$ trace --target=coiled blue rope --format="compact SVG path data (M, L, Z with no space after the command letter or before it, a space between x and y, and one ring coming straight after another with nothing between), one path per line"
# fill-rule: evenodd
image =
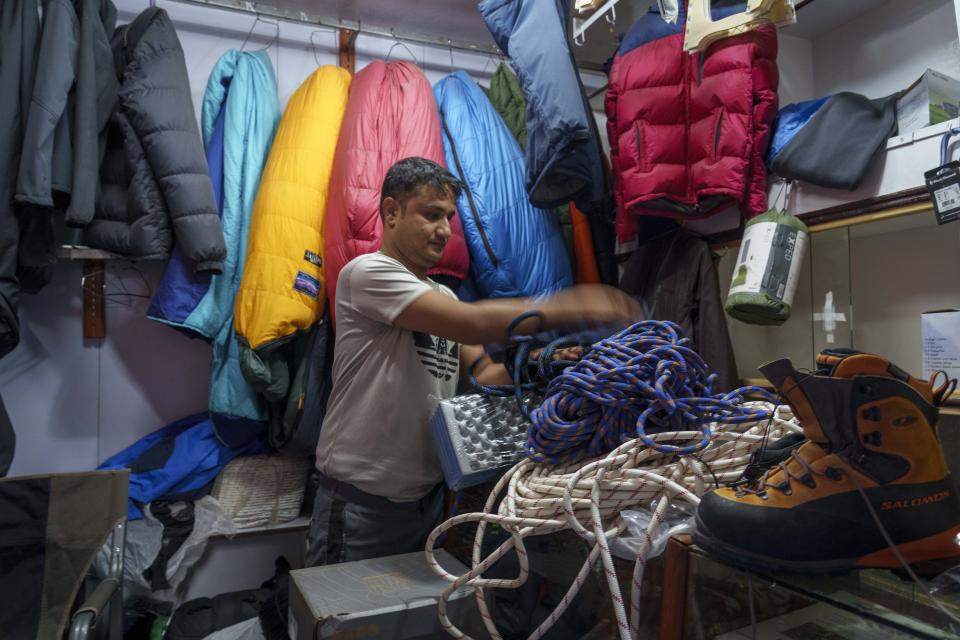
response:
M725 394L713 394L713 385L716 379L675 323L662 321L642 321L596 343L580 361L559 373L549 382L543 403L532 412L526 447L529 458L536 462L566 464L608 453L625 442L638 437L648 446L665 453L688 455L704 449L712 440L711 423L736 424L770 419L772 412L744 406L744 395L751 394L775 403L776 395L758 387L744 387ZM665 431L701 431L702 439L683 447L655 442L648 434Z
M522 322L531 318L537 318L537 331L530 333L537 334L542 329L543 315L540 311L528 311L516 317L507 328L508 343L504 349L504 364L514 383L507 385L484 385L477 382L474 371L481 358L472 364L468 372L468 379L475 390L486 395L500 397L515 397L519 411L527 418L531 417L528 403L524 402L525 395L532 393L543 393L550 382L565 369L576 364L576 361L562 360L554 360L554 354L559 349L574 346L584 346L584 334L573 334L555 339L546 343L538 357L532 359L531 354L538 344L545 343L535 335L516 335L515 331ZM594 340L588 339L591 344Z

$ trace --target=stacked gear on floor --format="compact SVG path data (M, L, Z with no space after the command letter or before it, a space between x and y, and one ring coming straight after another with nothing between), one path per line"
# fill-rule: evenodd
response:
M330 182L327 209L323 229L325 252L326 285L331 314L335 317L335 298L337 279L342 268L353 258L378 250L382 239L382 222L380 216L380 192L385 175L391 166L401 159L414 156L422 157L445 166L443 146L436 102L426 76L413 64L403 61L372 61L354 76L337 146ZM427 273L435 279L440 277L455 290L468 272L469 258L459 217L455 215L451 222L451 235L440 262Z
M734 271L730 290L725 305L725 310L731 317L750 324L779 326L789 318L794 297L799 280L808 241L808 228L800 219L782 210L771 210L749 221L746 225Z
M711 396L713 376L674 324L645 321L597 343L583 359L552 378L544 404L534 411L528 446L529 457L506 473L489 496L483 512L454 517L435 529L426 545L427 558L435 572L452 582L439 601L438 614L446 631L456 638L467 637L447 618L447 601L455 590L464 585L473 586L486 627L493 637L499 637L485 599L484 588L519 588L529 576L529 560L523 538L571 528L591 545L591 552L566 596L531 637L541 637L563 614L598 561L603 562L621 640L634 638L640 621L640 587L651 541L671 500L682 500L695 506L710 486L738 479L766 438L777 439L800 430L788 408L773 406L774 396L760 389L749 388ZM627 528L619 512L636 504L648 507L655 513L635 567L629 620L624 606L608 542ZM467 523L478 523L471 571L460 577L448 573L436 562L431 549L437 538L450 528ZM487 569L516 548L521 574L514 580L482 578ZM511 538L486 558L480 556L487 524L498 524ZM766 400L747 403L742 395L749 392ZM556 465L531 459L562 462Z
M441 79L434 88L442 128L446 163L450 170L464 185L457 206L470 255L470 286L463 286L458 294L461 299L512 297L532 297L553 293L573 284L572 275L555 213L531 206L523 187L523 160L519 146L481 88L462 70Z
M691 55L683 51L684 4L677 24L664 23L655 7L635 23L626 34L611 67L605 107L617 206L617 235L624 242L637 236L640 216L663 216L692 220L701 219L736 204L746 219L767 211L765 157L777 111L777 33L771 25L714 43L704 52ZM731 7L713 12L716 19L721 11L737 11Z
M695 540L700 547L727 561L765 571L834 572L863 568L899 568L918 563L946 560L955 565L960 555L960 505L937 434L939 404L957 387L954 379L935 387L936 374L930 381L918 380L881 356L846 350L820 353L816 373L798 373L787 359L764 365L760 370L777 387L798 418L808 441L792 452L788 459L759 476L706 495L698 508Z
M230 461L241 455L252 455L269 451L266 443L259 439L237 448L228 447L217 438L213 424L207 414L197 414L183 418L147 435L99 465L98 470L130 469L128 520L137 520L143 517L142 509L146 504L162 499L169 501L195 500L210 493L217 477Z
M313 73L291 96L272 144L254 204L246 260L235 303L234 326L239 347L239 363L245 379L267 400L271 444L285 453L311 455L315 451L329 384L328 321L324 315L326 300L323 227L331 170L351 79L346 69L325 65Z

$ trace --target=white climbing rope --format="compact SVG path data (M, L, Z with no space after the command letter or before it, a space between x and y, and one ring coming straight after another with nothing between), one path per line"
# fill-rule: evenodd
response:
M636 640L639 627L643 572L652 543L671 500L682 500L695 507L704 493L716 484L736 480L750 461L751 454L765 442L802 430L787 407L749 401L746 406L774 411L772 419L735 425L715 425L710 444L695 455L680 456L661 452L643 444L639 439L631 440L602 458L574 465L554 466L523 460L506 473L491 492L482 512L456 516L438 526L427 540L425 552L432 570L451 583L441 596L437 612L442 626L454 638L473 640L451 622L447 613L449 598L464 585L473 588L486 630L492 640L502 640L485 599L485 588L518 589L529 577L529 559L523 542L526 537L572 529L591 546L590 553L564 597L547 619L529 636L529 640L539 640L565 612L599 559L606 577L621 640ZM644 534L633 571L629 621L608 542L627 528L619 513L627 508L654 504L652 521ZM437 538L449 529L467 523L478 523L472 551L471 570L462 576L450 574L437 562L432 549ZM513 580L481 578L482 574L512 549L516 549L520 567L520 574ZM484 559L480 556L487 523L497 523L511 538ZM701 430L651 434L654 441L683 446L703 439ZM497 513L491 512L505 491Z

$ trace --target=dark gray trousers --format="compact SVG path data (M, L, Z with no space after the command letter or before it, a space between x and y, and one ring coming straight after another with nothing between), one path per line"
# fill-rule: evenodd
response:
M322 477L314 503L314 508L307 540L305 567L352 561L422 551L429 535L436 526L440 524L443 512L444 494L442 483L420 500L408 502L394 502L386 498L366 493L351 485Z

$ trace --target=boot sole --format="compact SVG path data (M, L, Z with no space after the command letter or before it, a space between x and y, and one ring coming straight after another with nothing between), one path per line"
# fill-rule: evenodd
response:
M729 544L715 538L697 515L695 519L696 525L693 538L696 545L725 563L761 573L787 572L806 575L823 574L837 575L860 569L897 569L903 567L890 548L885 548L859 557L816 561L802 561L788 560L757 554ZM930 563L931 571L936 571L942 562L960 558L960 547L957 542L960 538L960 525L936 535L900 544L896 547L911 566ZM947 562L948 568L954 564Z

